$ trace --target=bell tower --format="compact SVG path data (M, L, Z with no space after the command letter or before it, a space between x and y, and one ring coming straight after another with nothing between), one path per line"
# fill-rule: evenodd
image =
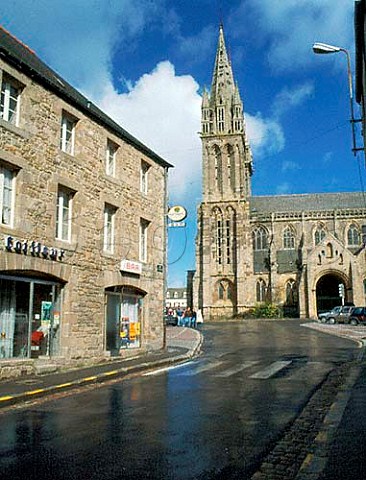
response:
M238 311L239 303L243 301L243 279L248 266L244 253L246 247L244 239L248 237L249 221L249 199L251 195L252 157L246 135L242 101L238 86L235 82L230 61L227 53L222 24L220 29L210 92L204 90L202 98L201 117L203 192L202 202L198 210L198 231L196 246L195 303L208 318L230 317Z
M203 151L203 201L219 201L247 199L251 193L252 158L249 145L246 138L243 107L238 86L235 84L232 70L225 44L223 27L220 26L218 43L210 93L204 90L202 99L201 120L201 136Z

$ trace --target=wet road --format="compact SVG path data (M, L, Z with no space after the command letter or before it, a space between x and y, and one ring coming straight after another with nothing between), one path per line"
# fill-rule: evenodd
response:
M204 325L203 330L205 340L202 355L194 361L181 366L108 385L100 386L82 393L2 414L0 418L0 478L23 479L85 480L104 479L149 479L180 480L247 479L253 472L257 463L288 423L295 417L311 394L335 364L354 358L358 352L354 343L302 327L298 321L272 321L254 321L238 324Z

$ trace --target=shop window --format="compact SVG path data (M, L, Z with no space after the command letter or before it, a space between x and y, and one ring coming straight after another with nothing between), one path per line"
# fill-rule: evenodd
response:
M19 122L19 118L20 98L21 88L19 84L16 80L11 77L7 75L3 75L1 87L0 110L0 118L18 127Z
M11 226L13 225L14 204L15 186L15 171L4 166L0 165L0 204L1 220L1 224Z
M0 278L0 358L22 358L37 357L41 355L49 356L58 354L59 348L60 298L60 286L51 282L21 278L19 280Z
M69 189L59 185L57 199L56 224L56 238L65 241L70 242L71 240L72 208L73 198L75 193Z
M126 291L123 287L116 287L113 292L106 291L107 296L106 341L106 348L113 355L118 355L121 349L136 348L141 347L141 322L143 303L143 296L127 289Z

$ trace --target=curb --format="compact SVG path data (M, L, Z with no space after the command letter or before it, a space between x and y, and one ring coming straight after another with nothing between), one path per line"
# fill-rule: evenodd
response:
M150 362L147 362L128 367L123 367L113 370L72 381L20 393L19 394L7 395L0 397L0 409L6 407L32 399L46 396L52 394L58 393L75 388L101 383L110 380L124 377L141 372L178 363L183 363L200 354L203 339L202 335L199 331L199 339L194 348L190 349L186 353Z

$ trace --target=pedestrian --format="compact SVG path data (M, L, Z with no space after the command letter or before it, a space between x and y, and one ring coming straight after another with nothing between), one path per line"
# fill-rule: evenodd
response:
M178 326L183 326L182 317L183 319L183 310L179 307L181 306L179 306L176 312L177 314L177 320L178 318L177 322Z
M190 327L191 325L191 311L190 307L187 307L184 313L184 326L186 327Z
M197 310L197 315L196 322L197 324L202 323L203 323L203 319L202 310L200 309Z
M197 316L196 312L192 307L191 314L191 326L192 328L196 328L196 324Z

